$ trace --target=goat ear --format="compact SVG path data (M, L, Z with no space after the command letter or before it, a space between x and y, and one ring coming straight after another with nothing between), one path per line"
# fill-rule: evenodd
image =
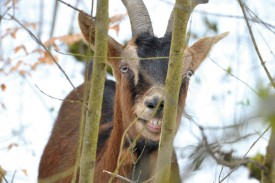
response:
M89 44L94 51L95 39L95 19L94 19L89 15L82 11L80 11L78 16L78 20L79 26L85 41ZM122 45L121 45L115 40L112 37L108 36L108 57L118 57L120 56L123 49ZM115 59L108 59L108 62L112 65L114 60ZM89 43L90 41L90 44Z
M228 32L226 32L219 35L212 37L207 37L200 40L193 44L188 50L189 52L192 56L192 62L193 70L196 70L198 67L206 57L210 51L212 47L212 46L225 37L230 33Z

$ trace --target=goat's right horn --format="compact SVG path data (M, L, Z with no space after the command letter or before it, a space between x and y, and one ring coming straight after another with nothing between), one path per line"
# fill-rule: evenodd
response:
M176 7L176 6L175 4L174 8L171 13L168 23L165 35L167 35L173 31L174 17L174 10L175 8L179 8L181 7ZM205 4L209 2L209 0L190 0L190 9L187 11L190 11L190 13L188 17L189 20L190 15L195 7L199 4ZM185 11L184 8L183 11Z
M132 35L133 37L143 32L148 32L152 35L154 34L153 31L151 20L147 9L143 1L141 0L122 0L123 3L126 8L129 15L131 26L132 31Z

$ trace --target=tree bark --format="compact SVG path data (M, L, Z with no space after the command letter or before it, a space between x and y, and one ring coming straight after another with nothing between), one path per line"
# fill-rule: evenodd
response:
M80 182L85 183L93 183L94 179L94 175L96 159L96 153L98 137L98 131L100 123L101 112L103 95L105 79L106 70L107 66L107 57L108 35L109 18L108 15L108 0L101 0L97 2L97 13L96 15L97 19L96 23L95 40L95 48L93 68L92 73L90 90L88 106L89 111L87 113L85 127L82 152L80 166Z
M172 155L173 149L173 142L175 133L177 113L178 108L177 107L179 95L180 86L182 81L182 70L183 66L184 50L187 44L186 41L186 30L189 16L191 11L190 4L189 0L177 0L174 9L174 22L172 38L168 71L166 79L165 91L165 95L166 99L164 107L164 112L162 128L158 154L157 164L156 171L156 177L155 182L162 183L169 183L170 178L171 162Z

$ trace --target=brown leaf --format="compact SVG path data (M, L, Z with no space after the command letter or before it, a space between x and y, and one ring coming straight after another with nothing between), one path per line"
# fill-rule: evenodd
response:
M8 150L10 150L14 147L18 147L19 145L17 143L13 143L8 146Z
M28 54L28 53L26 49L25 45L21 44L23 45L20 45L16 47L15 46L14 52L15 50L15 53L19 52L22 48L27 56Z
M19 74L22 76L24 76L28 73L24 70L19 70Z
M110 18L110 22L111 24L114 23L120 22L127 14L128 13L124 14L119 14L115 15Z
M27 177L28 175L27 170L26 169L22 169L22 171Z
M6 90L6 85L5 84L1 84L1 88L3 92L4 91Z
M12 38L16 39L16 33L17 33L19 29L17 28L15 28L15 29L9 32Z
M37 66L43 63L48 64L53 64L54 62L51 57L47 52L44 52L44 53L43 57L38 58L38 61L35 63L31 65L31 67L34 71L35 70ZM58 61L58 57L57 56L53 56L56 61Z
M110 27L110 29L115 31L118 36L118 34L120 29L120 25L118 24L115 25Z
M13 72L19 69L19 67L22 65L22 61L21 60L17 62L17 64L10 69L10 72Z
M57 42L57 40L67 44L70 45L82 39L82 38L81 34L71 34L73 35L68 35L56 37L53 37L48 40L43 44L47 47L55 43L56 40Z

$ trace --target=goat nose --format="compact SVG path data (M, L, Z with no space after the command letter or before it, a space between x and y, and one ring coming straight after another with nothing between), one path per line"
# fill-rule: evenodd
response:
M152 109L156 108L159 103L159 109L163 109L164 105L164 101L162 100L161 102L161 99L159 97L155 96L155 97L148 99L145 100L145 103L146 107L147 107L151 109Z

